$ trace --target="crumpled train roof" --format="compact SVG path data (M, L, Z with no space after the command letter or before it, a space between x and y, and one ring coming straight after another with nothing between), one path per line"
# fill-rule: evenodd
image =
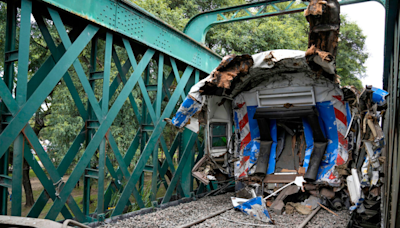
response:
M252 55L254 61L254 65L249 70L248 74L236 79L232 82L233 86L232 90L229 95L230 97L234 97L238 94L243 91L247 91L257 86L263 81L265 81L268 77L275 76L278 74L290 72L303 72L306 74L311 76L316 74L309 67L305 58L305 52L297 50L272 50L259 53Z
M198 95L223 95L231 97L234 97L242 91L247 91L257 86L257 85L271 76L275 76L278 74L292 72L303 72L310 76L316 76L316 73L312 71L307 62L304 51L294 50L286 50L280 49L278 50L272 50L259 53L252 55L231 55L225 56L217 68L207 77L194 86L200 94Z

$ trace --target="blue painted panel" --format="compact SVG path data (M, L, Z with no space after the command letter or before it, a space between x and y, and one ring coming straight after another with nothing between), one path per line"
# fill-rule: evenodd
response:
M336 163L337 156L338 152L338 142L339 142L337 129L336 122L336 118L334 108L330 101L322 102L317 103L317 107L319 114L319 118L323 125L322 129L325 135L328 140L328 143L324 158L321 162L320 166L318 171L317 180L322 178Z
M314 144L312 131L311 127L308 122L305 118L302 118L304 132L306 144L306 147L304 159L303 166L305 169L305 171L307 171L309 164L311 155L313 151L313 146Z
M271 135L273 142L271 146L270 156L269 161L268 167L267 174L271 174L274 173L275 169L276 161L276 156L277 138L277 125L276 120L270 120L270 127Z
M260 133L258 123L256 119L253 119L255 113L257 108L257 106L247 106L248 118L250 128L251 138L252 139L260 138Z

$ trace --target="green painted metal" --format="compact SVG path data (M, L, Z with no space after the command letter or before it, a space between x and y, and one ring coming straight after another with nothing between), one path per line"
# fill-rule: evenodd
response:
M83 155L77 164L70 177L64 186L60 193L60 198L55 201L49 212L45 218L54 220L57 216L66 201L66 196L70 195L74 187L78 180L80 175L84 172L84 169L90 161L98 147L100 142L107 132L112 123L122 106L124 101L128 96L141 75L147 65L154 54L153 50L149 49L143 57L136 69L127 82L127 83L123 89L113 105L110 109L107 115L107 118L102 122L97 131L88 145ZM133 185L130 189L132 190Z
M153 146L158 140L160 136L162 130L165 126L166 122L162 121L158 121L155 127L155 131L153 133L150 137L146 146L140 157L134 170L124 189L120 198L113 212L113 216L121 214L124 208L124 204L130 196L132 188L134 187L137 182L142 171L150 155L153 150ZM163 112L160 118L162 120L167 117L171 115L175 105L179 98L179 94L183 91L187 81L194 69L188 65L185 71L171 98Z
M20 37L19 41L18 62L18 73L17 80L16 97L17 105L20 106L26 102L28 73L29 53L31 23L30 22L30 16L32 9L32 2L28 0L22 0L21 3ZM15 197L12 201L11 216L21 216L22 204L22 181L23 159L24 147L26 143L24 138L22 134L19 134L14 142L13 155L13 166L12 189L12 195Z
M385 7L386 11L386 19L384 59L383 84L383 88L389 92L387 103L388 108L384 120L384 127L386 142L385 183L382 201L383 201L383 227L400 227L400 220L398 219L400 215L400 198L399 194L400 184L400 170L399 166L400 162L399 147L400 138L399 129L399 121L400 117L399 106L399 100L400 92L399 88L400 78L400 66L399 62L400 48L400 13L399 2L395 0L387 0Z
M237 6L222 8L198 14L189 20L183 31L183 32L191 37L198 42L205 43L206 35L209 29L216 25L260 18L300 12L304 11L306 9L308 2L303 2L299 3L295 0L266 0ZM375 1L385 6L385 0L339 0L340 5L345 5L371 1ZM287 3L284 5L278 5L283 3Z
M173 57L193 67L200 69L208 74L219 64L221 57L195 41L190 37L171 27L139 7L126 0L115 1L107 0L67 0L42 0L61 9L65 9L72 13L85 18L101 26L109 29L136 40L148 46L165 54Z
M191 132L191 134L187 144L185 148L179 164L177 168L165 194L163 198L162 203L168 203L170 199L179 179L182 178L182 172L185 168L187 159L191 157L193 154L193 146L196 141L197 137L197 133ZM185 183L181 183L186 187Z

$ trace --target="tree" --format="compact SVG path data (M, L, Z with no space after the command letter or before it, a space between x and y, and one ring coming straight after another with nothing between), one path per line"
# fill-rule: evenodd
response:
M240 54L248 53L253 54L267 50L280 49L284 49L307 50L308 31L309 26L302 12L290 14L252 20L219 25L215 26L209 30L206 39L206 45L213 50L222 56L233 53ZM366 69L365 62L368 57L364 45L366 37L356 23L348 21L345 15L341 15L341 30L337 59L337 71L341 78L341 85L355 85L358 89L362 89L362 84L359 78L362 78ZM194 0L190 1L178 0L130 0L132 1L178 29L182 31L184 27L183 23L198 13L223 7L248 3L253 1L238 0L232 1L221 0L217 1L213 0ZM277 7L285 7L288 3L278 3ZM153 7L157 4L158 7Z
M366 69L365 63L368 58L369 54L365 51L365 43L366 37L356 23L348 21L345 15L341 15L341 26L339 38L337 61L337 71L341 78L341 85L354 85L357 89L362 90L362 84L359 78L365 77Z

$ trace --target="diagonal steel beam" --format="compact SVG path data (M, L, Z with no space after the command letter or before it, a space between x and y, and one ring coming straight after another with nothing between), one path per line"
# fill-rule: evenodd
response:
M106 107L102 107L102 113L100 113L101 110L96 98L95 99L94 93L87 79L79 60L76 60L74 63L75 68L82 84L85 90L86 94L88 94L94 113L100 121L106 114ZM50 14L59 33L62 40L67 48L71 45L71 43L67 33L59 15L55 10L49 9ZM108 81L105 80L103 88L103 97L102 101L104 106L108 106L109 91L108 86ZM106 71L104 72L104 76L109 73L110 63L111 59L106 59L105 62L105 67ZM124 78L123 73L124 75L122 68L121 70L120 63L118 68L120 72L119 76ZM109 49L110 50L108 54L106 53L105 58L111 58L111 45ZM114 146L113 150L115 154L118 158L119 151L117 151ZM139 196L139 195L136 189L134 189L134 195ZM129 172L124 174L129 178ZM137 65L135 61L134 69ZM109 137L113 140L112 136ZM103 205L103 202L100 203ZM140 201L140 199L137 200Z
M35 151L38 156L44 167L48 172L52 181L44 178L40 180L45 189L50 195L53 200L56 198L58 193L56 189L62 186L63 180L62 182L62 177L56 169L47 154L44 150L40 143L38 138L34 131L30 128L25 128L22 132L27 140L29 144ZM85 216L80 209L78 205L71 195L70 195L67 202L69 207L74 214L76 218L80 220L84 220ZM56 185L53 183L59 183Z
M192 67L188 66L186 69L180 82L176 88L162 115L161 115L160 119L156 125L154 130L148 141L130 178L113 212L112 216L118 215L123 212L124 206L129 198L132 189L136 184L139 179L140 175L143 171L146 162L150 156L153 151L153 147L157 142L167 122L161 120L170 116L179 98L179 95L183 90L193 71Z
M119 165L119 169L122 173L126 180L127 180L130 178L130 174L128 170L128 167L118 148L118 147L113 137L109 132L107 135L106 133L106 138L113 151L116 158L117 158L117 162ZM144 204L141 198L141 196L135 186L133 189L133 195L135 198L140 208L144 208ZM120 180L123 178L119 179L116 175L117 180L121 181Z
M170 60L173 71L174 76L175 74L175 78L177 82L178 84L180 80L179 72L177 68L177 66L175 60L171 57L170 56ZM186 97L185 92L184 94L184 90L181 95L182 99L182 101L184 101Z
M56 170L54 166L48 157L47 153L45 152L44 152L43 148L39 142L39 140L36 135L33 131L30 125L26 125L28 126L23 130L23 133L28 141L32 148L34 148L41 160L43 165L45 166L46 170L48 170L50 175L53 180L53 183L58 182L61 178L61 177ZM84 217L78 206L72 197L71 196L68 202L71 209L74 213L76 217L81 219L84 218ZM15 116L15 114L18 110L17 104L15 100L11 99L7 99L6 104L11 108L10 110ZM47 188L47 192L54 191L54 189L51 190ZM43 183L43 180L41 180L43 186L47 186ZM1 79L0 86L1 88L1 86L3 81ZM54 198L54 195L51 195L52 198ZM68 217L68 214L65 215ZM10 94L7 95L10 96Z
M29 165L35 173L35 174L42 184L47 193L45 197L50 197L54 200L56 196L55 195L56 191L54 189L53 183L49 180L48 179L46 173L43 171L38 162L34 157L29 148L30 147L26 145L24 149L24 156ZM65 205L61 212L65 219L72 219L73 217ZM84 217L80 217L79 215L75 216L79 219L84 219ZM36 201L35 203L42 199L39 197ZM27 217L31 217L28 213ZM40 210L39 213L40 215Z
M46 219L50 219L54 220L56 218L66 201L66 197L70 194L79 178L82 174L93 155L97 149L103 137L104 137L116 116L117 116L118 112L122 107L124 102L131 92L134 86L138 80L154 54L154 50L148 49L130 78L125 86L109 111L106 118L99 127L97 131L88 145L83 155L77 164L70 177L64 186L60 194L61 199L57 199L52 206L50 210L46 216Z
M70 165L74 159L80 148L85 139L85 126L80 132L74 141L64 157L61 162L57 168L57 172L62 176L64 176ZM45 190L43 190L28 214L27 217L32 217L37 218L40 214L49 199L48 194ZM39 173L34 170L36 175L39 175L37 174ZM42 169L38 170L39 171Z
M184 151L177 169L170 183L161 203L162 204L169 202L170 199L179 179L180 179L182 175L181 174L186 164L187 159L189 158L193 151L192 149L194 144L195 143L197 138L197 134L191 131L191 135Z
M140 77L138 81L142 94L142 98L143 98L145 102L150 115L153 123L154 125L157 121L156 114L155 114L151 101L149 97L148 92L142 77ZM129 42L125 39L123 39L124 44L130 61L131 61L132 66L134 66L138 63L136 63L136 59L133 53L132 48Z
M139 141L140 137L139 134L136 134L124 157L124 161L126 165L129 165L131 161L136 153L137 149L139 146ZM108 168L108 169L110 173L114 178L116 183L115 183L118 189L120 189L122 181L122 177L123 175L120 167L118 167L116 172L113 170L111 162L110 161L111 168ZM106 208L109 204L111 199L112 189L112 183L110 183L106 191L105 196L105 206Z
M131 61L129 59L125 62L124 67L125 65L130 66L127 68L121 67L121 63L119 58L114 48L113 49L113 56L112 56L117 69L119 73L118 77L117 75L118 80L124 84L122 85L125 85L127 80L125 76L128 70L123 71L125 70L123 69L129 69L131 65ZM130 102L133 109L138 122L140 123L141 121L141 115L139 111L138 107L134 98L132 94L131 93L128 97ZM133 71L136 67L137 66L133 66ZM137 62L135 61L134 61L135 63Z
M47 29L44 25L43 19L40 17L38 17L37 20L40 27L42 27L42 33L46 34L46 36L44 35L48 44L49 48L55 55L56 56L60 54L58 53L54 53L55 51L55 46L53 41ZM121 77L125 78L123 75L127 73L129 66L130 68L130 62L128 61L125 63L123 67L120 66L119 59L116 59L119 61L115 61L117 65L120 75L116 76L118 77L123 76ZM87 119L87 113L85 109L83 108L80 112L81 115L84 120ZM117 87L115 84L113 87L114 81L113 83L110 87L111 93L112 94L114 93ZM74 99L77 106L82 103L78 95L77 99ZM64 76L64 80L68 79L71 80L69 75L67 72L66 74L67 77ZM135 188L134 191L134 195L137 197L139 194ZM138 199L139 206L144 204L140 202L141 200L142 199ZM73 87L71 88L76 90L71 81L72 86ZM73 95L73 92L70 87L71 94ZM63 48L63 47L62 43L59 47ZM113 54L117 55L116 54L115 51ZM117 81L117 78L114 80ZM110 97L113 95L108 96ZM115 57L114 60L116 60ZM132 97L132 95L129 96Z
M73 63L73 65L84 90L88 98L90 104L96 116L100 123L101 123L103 119L101 113L102 115L102 110L96 98L93 90L87 78L79 59L77 57ZM72 44L65 27L58 12L50 8L48 8L51 17L65 48L68 49Z
M88 25L85 29L80 35L74 43L66 52L60 60L50 72L46 78L28 100L24 106L22 106L20 110L10 122L9 124L0 135L0 157L3 155L10 145L28 122L31 117L42 103L44 99L48 96L58 82L69 67L75 60L83 49L97 32L99 28L92 25Z

